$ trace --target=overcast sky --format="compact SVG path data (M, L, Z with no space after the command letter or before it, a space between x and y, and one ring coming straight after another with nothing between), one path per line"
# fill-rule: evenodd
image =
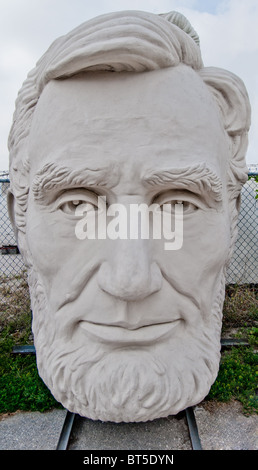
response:
M200 37L203 60L205 66L216 66L228 69L242 78L247 88L252 106L252 124L249 140L249 147L247 155L247 163L258 163L258 57L258 0L78 0L0 0L0 92L1 96L0 119L0 171L8 169L8 159L7 140L14 110L14 103L18 92L29 71L33 68L36 62L56 38L66 33L84 21L104 13L121 10L141 10L157 13L163 13L175 10L182 12L190 21Z

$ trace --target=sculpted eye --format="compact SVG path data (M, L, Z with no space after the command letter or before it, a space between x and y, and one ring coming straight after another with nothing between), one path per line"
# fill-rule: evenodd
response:
M72 200L74 201L70 201L66 202L59 206L59 209L63 212L67 214L74 215L76 215L76 211L78 214L78 209L79 207L81 212L81 210L85 213L95 211L99 208L98 207L91 203L87 203L83 200Z
M98 198L96 194L87 190L79 189L77 190L70 190L65 192L55 201L54 206L54 210L59 210L68 215L75 216L77 217L92 213L99 209Z
M176 214L176 205L179 210L177 214L189 215L201 209L205 210L206 206L205 201L198 195L189 191L176 189L166 191L160 194L155 198L154 197L153 203L158 204L160 210L166 214Z
M198 210L198 206L188 201L176 200L171 200L173 201L168 201L164 202L161 206L162 211L174 214L175 212L176 203L183 206L183 213L184 215L192 213Z

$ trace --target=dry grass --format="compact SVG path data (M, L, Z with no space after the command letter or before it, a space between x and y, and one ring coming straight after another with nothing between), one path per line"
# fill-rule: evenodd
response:
M25 272L20 275L11 277L0 276L0 335L3 336L9 335L13 339L14 343L18 344L26 339L27 341L32 342L31 327L31 320L30 299L26 273Z
M254 327L258 325L258 285L228 285L226 288L226 293L224 305L223 310L223 333L228 329L237 328L250 327Z

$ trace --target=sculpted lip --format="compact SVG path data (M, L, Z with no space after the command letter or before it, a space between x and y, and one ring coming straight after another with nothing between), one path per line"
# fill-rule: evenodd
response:
M180 319L174 321L165 323L142 326L138 328L134 329L128 329L124 327L111 325L99 324L86 321L81 321L80 325L86 332L95 337L103 342L126 343L134 344L135 343L147 343L156 341L161 339L162 337L169 336L171 330L175 328L181 321Z

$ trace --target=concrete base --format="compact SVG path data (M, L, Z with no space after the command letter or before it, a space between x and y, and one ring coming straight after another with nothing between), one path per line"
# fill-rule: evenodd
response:
M191 446L186 421L183 414L146 423L119 424L96 422L76 416L68 450L191 450ZM234 401L229 403L202 403L195 408L195 415L203 450L258 450L258 415L245 416L239 403ZM0 423L0 450L55 450L66 414L66 410L55 410L45 413L18 412L12 415L2 415Z

